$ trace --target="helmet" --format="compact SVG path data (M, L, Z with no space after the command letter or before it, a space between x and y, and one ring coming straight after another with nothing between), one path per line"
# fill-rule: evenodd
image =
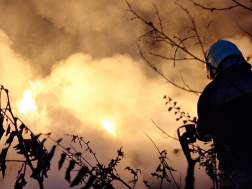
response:
M220 63L227 57L231 55L238 55L242 57L243 59L243 55L242 54L235 44L229 41L223 40L219 40L213 44L206 52L205 56L206 64L206 69L207 77L210 79L214 79L217 73L217 68Z

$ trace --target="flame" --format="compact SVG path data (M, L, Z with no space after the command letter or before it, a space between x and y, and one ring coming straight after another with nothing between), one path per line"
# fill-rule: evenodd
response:
M37 110L37 108L36 103L34 98L41 90L41 83L38 81L36 84L30 81L30 83L29 81L31 88L32 86L32 89L26 90L23 94L23 98L19 103L19 112L24 114L28 112L29 111L33 111ZM39 89L37 89L37 86L39 86Z
M107 131L108 129L108 132L112 134L113 132L114 134L114 124L108 120L104 120L103 122L103 126Z
M31 90L28 90L23 93L23 98L20 102L19 104L20 108L19 109L20 113L25 113L30 110L35 110L37 109L35 101L32 96Z

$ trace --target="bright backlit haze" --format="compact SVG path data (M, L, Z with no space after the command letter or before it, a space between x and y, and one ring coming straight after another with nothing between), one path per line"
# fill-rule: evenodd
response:
M103 127L107 130L108 130L109 133L113 134L115 129L114 128L114 124L112 123L108 120L104 120L102 126L103 124Z
M168 112L163 96L168 95L181 106L182 110L189 113L192 117L197 116L197 104L198 96L192 93L186 93L171 85L149 67L140 55L137 44L139 36L147 32L148 28L138 23L126 9L128 8L124 0L74 0L40 0L12 1L0 0L0 62L0 83L9 90L11 103L16 112L22 116L22 120L35 134L51 132L54 139L63 138L64 145L69 146L71 139L65 139L66 133L81 136L85 141L89 141L92 148L101 162L105 164L117 156L116 152L122 147L126 157L120 165L122 170L119 174L124 176L124 167L129 166L142 171L137 189L146 188L141 181L148 179L158 189L160 182L150 176L156 169L159 162L157 149L144 133L147 133L161 150L167 150L170 165L176 170L175 175L177 180L181 179L183 186L187 163L184 156L173 153L173 149L181 149L179 142L167 137L153 124L152 120L166 132L172 136L177 137L176 129L184 123L176 120L174 112ZM209 44L219 38L223 38L233 41L247 57L251 54L252 44L250 39L237 25L244 27L251 25L250 13L242 9L236 9L223 12L209 12L196 7L189 1L181 1L195 19L198 29L205 32ZM153 0L128 0L148 20L157 19L154 4L159 8L159 12L162 16L164 30L181 35L185 32L182 28L191 27L185 13L173 1ZM181 61L178 67L174 68L173 61L166 61L158 58L156 64L175 82L183 74L186 84L201 91L209 82L206 78L203 64ZM52 170L48 172L49 179L45 179L45 189L55 188L68 189L70 184L64 179L65 170L58 171L57 166L59 155L53 158ZM8 163L5 179L0 178L0 188L12 188L18 169L22 166L17 163ZM211 183L204 171L196 168L196 189L205 188L206 183ZM219 2L211 0L206 2L206 6L225 6L230 1L223 1ZM36 182L31 182L28 174L25 189L33 189L38 187ZM125 176L126 182L133 178ZM53 143L46 142L50 149ZM87 158L94 164L93 158ZM212 24L205 30L208 23ZM162 52L169 53L165 48ZM190 44L194 51L194 44Z

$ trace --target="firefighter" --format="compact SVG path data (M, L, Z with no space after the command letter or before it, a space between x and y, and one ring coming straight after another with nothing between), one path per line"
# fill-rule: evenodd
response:
M244 58L241 52L234 43L226 40L218 40L207 50L205 55L206 61L206 70L207 76L211 81L206 87L199 98L198 105L198 118L197 131L200 140L204 141L213 140L217 153L217 157L219 161L220 179L220 189L247 189L252 188L252 75L251 66Z

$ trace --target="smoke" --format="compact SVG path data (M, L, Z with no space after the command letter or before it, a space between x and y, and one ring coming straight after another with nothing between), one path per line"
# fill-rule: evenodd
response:
M146 135L150 137L160 150L167 150L170 165L178 171L173 174L178 181L181 175L183 186L187 165L186 160L180 150L174 153L174 149L180 149L179 143L163 134L155 125L156 124L173 137L177 137L176 129L184 123L176 122L174 112L167 112L168 106L162 96L168 95L186 112L193 116L197 115L196 109L198 96L193 93L187 93L169 84L155 73L139 55L137 45L138 37L146 32L148 28L132 18L125 1L118 0L108 1L102 0L96 1L78 0L74 1L68 0L44 0L10 1L0 0L0 55L0 81L5 88L9 89L11 104L15 114L24 121L29 128L35 133L43 133L52 132L52 137L56 139L60 138L67 134L83 136L84 140L91 142L92 149L97 153L97 157L105 164L116 155L116 151L122 147L126 157L118 169L121 176L128 181L132 177L123 169L127 166L142 170L139 183L139 188L143 187L141 180L149 180L150 184L159 185L159 181L154 180L150 173L154 172L158 165L158 151ZM193 16L206 48L213 42L220 38L227 39L236 43L246 57L250 56L251 41L237 24L250 33L249 22L250 12L240 8L227 11L211 12L195 6L190 1L181 3ZM153 21L157 20L154 3L159 8L159 13L162 17L164 30L183 36L187 31L190 21L187 14L173 2L154 0L129 2L138 11L148 20ZM201 91L208 82L205 78L204 65L185 61L177 63L175 69L172 62L156 59L163 73L176 82L182 84L180 72L187 84ZM54 157L52 169L49 173L49 178L45 180L45 188L68 188L69 184L64 179L64 170L58 171L55 167L59 158L60 148ZM30 91L32 98L36 105L36 109L22 113L18 110L25 91ZM6 178L1 180L1 187L9 188L13 186L13 175L17 174L19 167L11 163L7 165ZM205 175L203 170L196 170L196 188L204 188L210 181ZM114 134L109 133L102 125L103 120L108 120L114 124ZM209 1L204 5L210 7L229 6L226 1L218 5L213 1ZM193 52L201 55L196 44L189 42L190 46ZM27 178L28 182L27 188L37 188L37 183ZM159 46L156 51L163 54L171 53ZM62 144L68 146L72 139L64 137ZM96 163L90 155L86 154L91 163ZM47 141L48 149L54 143ZM11 159L14 154L10 154L7 158ZM82 151L86 149L77 148ZM119 188L123 187L117 183Z

